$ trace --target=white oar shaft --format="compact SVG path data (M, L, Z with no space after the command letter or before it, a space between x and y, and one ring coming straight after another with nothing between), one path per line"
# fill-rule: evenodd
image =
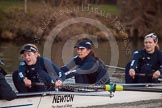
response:
M125 69L126 68L114 66L106 65L104 65L108 68L110 68L122 70L124 71Z
M60 92L54 91L48 91L50 92L46 91L48 92L42 92L28 93L19 93L18 92L17 97L24 97L39 96L54 95L73 95L88 96L110 96L110 94L108 93L92 92L66 92L58 91Z

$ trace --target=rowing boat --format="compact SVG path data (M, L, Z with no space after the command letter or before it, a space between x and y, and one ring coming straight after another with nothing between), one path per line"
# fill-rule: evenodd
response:
M114 91L116 92L112 94L115 96L110 95L110 93L106 91L94 92L60 92L62 91L43 92L31 93L17 94L17 98L11 101L1 100L0 101L0 108L73 108L78 107L101 106L105 105L106 106L111 104L112 105L123 103L129 104L131 102L144 101L161 99L162 101L162 89L154 89L155 87L160 88L162 87L161 83L159 84L121 84L124 86L128 86L122 91ZM88 85L79 85L80 87L84 87ZM75 87L78 87L78 85L74 84ZM71 83L71 81L67 81L67 83ZM151 89L148 89L149 86L151 86Z
M120 92L116 92L114 97L111 98L109 97L107 92L103 92L97 93L99 92L93 93L95 92L91 93L85 94L87 93L77 94L79 92L74 93L68 92L56 92L52 91L54 92L45 92L33 94L32 95L27 93L25 94L21 94L18 98L11 101L1 100L0 103L0 108L64 108L81 107L96 106L100 105L104 105L120 103L126 103L139 101L150 100L158 99L162 99L162 95L161 93L139 92L124 91ZM97 96L97 94L100 95L102 96ZM96 94L96 96L94 95L92 94ZM83 94L85 95L82 95ZM29 95L31 96L28 96Z
M121 103L125 103L141 101L149 100L162 99L162 92L152 92L146 91L148 92L140 91L116 91L113 95L115 96L110 95L110 93L106 91L92 92L72 92L54 91L50 91L46 92L42 92L30 93L17 94L17 98L11 101L1 100L0 101L0 108L66 108L83 107L96 106L114 104ZM91 86L88 86L85 88L89 87L93 87ZM96 86L99 87L101 86Z

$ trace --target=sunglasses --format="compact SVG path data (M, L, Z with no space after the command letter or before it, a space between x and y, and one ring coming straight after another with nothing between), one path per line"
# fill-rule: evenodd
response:
M145 39L147 38L151 38L155 41L153 42L158 42L158 38L157 37L154 33L151 33L147 35L146 34Z

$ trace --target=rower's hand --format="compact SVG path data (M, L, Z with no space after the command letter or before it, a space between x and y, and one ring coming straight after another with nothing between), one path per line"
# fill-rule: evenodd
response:
M134 69L130 69L129 72L129 74L134 80L135 76L135 70Z
M27 79L29 78L24 78L24 80L23 80L25 84L25 86L31 88L32 87L32 83L31 80Z
M154 72L152 78L155 79L159 78L160 75L160 71L158 70Z
M55 88L59 88L62 87L63 83L61 80L57 80L55 83Z

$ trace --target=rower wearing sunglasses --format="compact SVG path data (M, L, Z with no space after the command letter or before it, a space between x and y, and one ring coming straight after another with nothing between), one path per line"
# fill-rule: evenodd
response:
M13 81L16 88L20 93L31 92L49 91L55 90L55 88L57 88L60 86L62 86L63 81L65 78L65 77L61 70L49 59L45 57L41 56L40 55L37 46L36 46L33 44L24 44L20 52L21 57L22 55L22 59L19 63L18 70L13 73ZM38 85L32 85L35 83L43 83L46 85L42 86ZM49 85L50 84L52 85Z
M158 43L158 39L156 35L154 33L150 33L144 37L144 49L135 51L133 54L133 56L132 60L126 67L126 74L125 79L126 83L157 83L159 82L158 79L162 73L162 53L159 49Z

